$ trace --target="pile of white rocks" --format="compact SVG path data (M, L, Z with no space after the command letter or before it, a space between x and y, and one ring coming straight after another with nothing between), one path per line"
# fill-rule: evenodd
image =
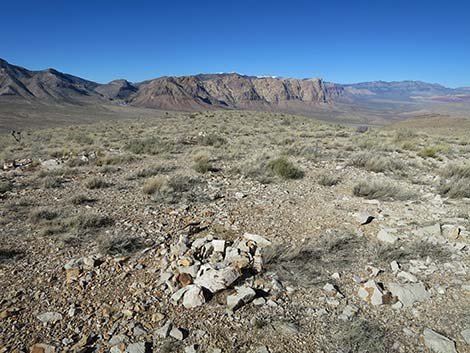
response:
M233 241L229 241L208 236L191 240L185 235L181 235L177 243L169 247L162 257L159 284L171 297L171 301L177 305L181 304L186 308L194 308L202 305L214 294L230 288L235 288L235 293L227 296L227 307L231 310L235 310L256 298L257 292L248 283L248 279L263 271L263 259L261 253L262 248L271 245L270 241L261 236L254 234L245 233L242 237Z

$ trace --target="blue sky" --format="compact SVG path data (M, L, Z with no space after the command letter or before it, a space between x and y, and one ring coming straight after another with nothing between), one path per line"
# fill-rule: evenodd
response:
M441 83L451 87L470 86L470 1L412 0L379 0L371 1L337 0L307 1L259 1L253 0L213 1L73 0L5 0L0 2L0 57L12 63L32 69L42 69L50 67L99 82L105 82L118 78L125 78L135 82L166 75L182 75L202 73L235 72L252 75L271 75L296 78L321 77L328 81L345 83L375 80L399 80L410 79Z

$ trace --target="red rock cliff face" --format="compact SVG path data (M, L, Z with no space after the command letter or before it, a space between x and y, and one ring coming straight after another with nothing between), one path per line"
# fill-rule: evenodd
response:
M303 103L308 105L325 103L329 102L331 97L338 94L337 89L328 88L321 79L316 78L304 80L272 78L259 78L243 76L236 74L225 74L221 75L188 76L182 77L165 77L140 84L138 92L131 100L131 104L146 107L170 109L185 109L235 108L272 107Z

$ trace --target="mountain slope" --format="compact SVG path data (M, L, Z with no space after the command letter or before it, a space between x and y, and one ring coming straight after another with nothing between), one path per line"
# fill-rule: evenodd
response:
M85 100L94 99L99 99L101 95L93 90L100 85L98 84L81 78L59 72L53 69L49 69L40 71L31 71L8 63L0 58L0 98L7 97L35 102L54 103L73 103L77 104Z
M135 96L131 98L130 104L145 107L170 109L175 106L185 110L208 108L235 108L239 109L288 107L291 103L316 104L329 102L332 95L321 79L310 79L306 80L271 78L262 78L246 76L235 74L203 75L176 77L164 77L138 84L139 89Z
M0 58L0 114L24 119L31 115L31 109L41 111L35 107L47 105L57 107L57 111L64 111L60 107L74 105L81 107L86 105L89 112L95 110L102 113L103 109L111 110L120 105L129 110L133 107L138 108L189 111L220 109L246 109L264 111L275 111L314 116L321 119L356 124L363 123L383 125L395 120L401 120L413 115L434 112L441 114L456 114L460 116L467 114L470 107L470 88L451 89L441 85L417 81L399 81L391 82L377 81L352 84L341 84L326 82L319 78L303 79L246 76L234 73L226 74L205 74L176 77L162 77L138 83L132 83L123 79L100 84L51 69L39 71L33 71L10 64ZM32 108L27 111L25 102Z

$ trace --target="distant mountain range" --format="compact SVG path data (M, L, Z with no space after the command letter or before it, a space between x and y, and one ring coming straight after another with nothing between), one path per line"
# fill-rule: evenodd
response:
M0 58L0 109L3 103L12 103L75 105L112 104L168 110L192 111L218 109L244 109L289 112L307 114L323 109L344 109L348 107L355 109L380 109L384 107L389 110L423 109L413 105L425 101L429 103L470 103L470 88L451 89L441 85L417 81L404 81L390 82L378 81L353 84L342 84L325 82L320 78L302 79L246 76L234 73L226 74L209 74L175 77L162 77L138 83L131 83L123 79L101 84L50 69L39 71L33 71L10 64Z

